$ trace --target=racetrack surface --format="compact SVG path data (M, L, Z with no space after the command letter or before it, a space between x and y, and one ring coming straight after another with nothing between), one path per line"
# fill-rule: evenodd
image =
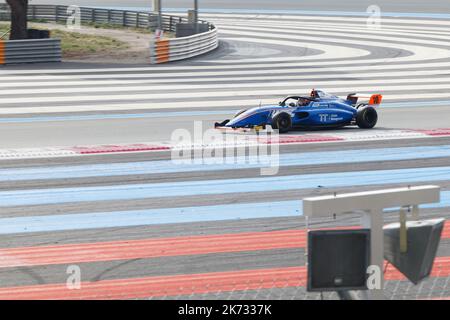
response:
M221 47L213 53L190 61L158 66L118 66L69 63L58 66L21 66L4 68L1 79L0 114L5 118L25 118L2 123L0 148L116 143L169 140L174 129L185 127L192 130L193 120L205 121L204 128L210 128L215 121L229 118L239 109L260 104L277 103L284 95L306 93L313 87L344 96L351 92L381 92L385 97L378 127L385 129L419 129L446 128L450 119L448 73L448 20L432 20L383 18L381 30L367 28L365 18L292 16L230 15L204 14L206 18L216 23L220 29Z
M184 62L155 66L146 65L126 66L67 62L60 65L0 67L0 213L0 233L3 240L0 251L0 298L178 298L317 299L318 295L305 293L304 224L300 200L307 196L408 185L438 184L443 190L441 204L429 204L421 210L424 217L448 217L450 202L450 130L437 130L450 127L449 67L450 63L448 20L413 18L383 18L381 29L367 29L365 17L351 17L204 14L205 19L215 22L220 29L221 45L216 52ZM143 143L158 145L169 140L173 130L181 128L193 130L193 121L203 121L203 129L210 128L214 121L225 119L241 108L266 103L275 103L287 94L308 93L313 86L342 96L355 91L383 93L385 99L380 111L379 130L364 131L353 128L320 132L291 132L292 140L311 135L334 137L346 136L348 140L290 143L281 145L280 170L277 176L261 176L259 166L215 164L212 168L205 164L174 165L169 151L119 152L115 145ZM447 223L432 278L417 287L411 286L395 271L388 268L386 290L388 299L413 299L449 297L449 235ZM354 215L314 221L311 227L354 226L360 222ZM66 290L67 268L78 264L82 273L82 290ZM74 150L114 150L103 154L60 154L48 147L65 147ZM23 148L34 148L54 155L26 157ZM398 219L396 212L386 212L386 222ZM426 138L410 132L427 128ZM103 145L95 148L73 148L81 145Z

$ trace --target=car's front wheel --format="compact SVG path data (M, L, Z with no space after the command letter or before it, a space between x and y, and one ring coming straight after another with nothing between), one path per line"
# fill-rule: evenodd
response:
M280 134L281 133L286 133L291 129L292 123L291 117L289 114L285 113L280 113L273 118L272 123L272 128L274 129L278 129Z
M377 123L378 119L378 115L376 110L372 107L364 107L366 108L358 109L356 120L356 124L361 128L366 129L370 129L374 127Z

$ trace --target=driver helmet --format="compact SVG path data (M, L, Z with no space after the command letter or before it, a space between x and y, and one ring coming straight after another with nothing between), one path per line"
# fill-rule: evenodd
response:
M309 104L309 103L308 99L300 97L298 100L297 104L299 105L297 106L305 106Z

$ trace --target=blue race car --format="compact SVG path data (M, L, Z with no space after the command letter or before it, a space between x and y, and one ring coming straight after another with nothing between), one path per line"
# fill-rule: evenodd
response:
M262 106L252 108L238 112L233 119L224 121L220 123L216 123L215 127L221 129L254 128L252 129L264 128L269 125L274 129L278 129L280 133L285 133L292 129L311 128L334 128L352 125L356 125L361 128L368 129L372 128L376 125L378 118L376 107L381 104L382 98L381 94L367 95L349 94L346 99L342 99L336 96L321 91L312 89L310 96L289 96L277 105L273 106ZM368 102L360 102L365 98L369 99Z

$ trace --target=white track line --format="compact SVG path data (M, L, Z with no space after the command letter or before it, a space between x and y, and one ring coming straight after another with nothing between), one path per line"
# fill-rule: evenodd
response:
M323 53L314 55L290 57L262 58L254 58L254 60L244 59L230 60L226 60L229 63L233 61L236 63L247 63L253 61L256 63L259 62L282 61L296 61L321 60L348 59L363 58L372 54L369 50L345 47L346 46L310 43L304 43L296 41L279 40L271 39L258 39L250 37L240 37L238 38L225 38L229 41L239 41L255 43L261 43L282 46L296 47L323 51ZM208 63L214 62L217 60L207 60ZM226 61L224 60L218 60L221 61Z
M20 70L9 73L7 71L2 77L3 70L0 69L0 79L9 80L30 80L31 78L35 80L58 79L88 79L97 78L101 79L120 78L160 78L164 77L168 78L181 77L202 77L222 75L241 75L245 72L246 75L268 74L283 74L287 72L297 72L300 74L306 72L344 72L348 73L353 72L388 71L429 68L446 68L450 67L450 62L432 62L424 63L423 60L407 60L408 64L395 64L385 65L386 62L394 62L387 58L376 59L358 60L353 62L349 61L324 61L300 63L258 64L242 64L208 67L204 67L196 66L188 69L199 70L206 69L219 69L215 71L179 72L185 69L180 66L173 66L166 68L130 68L92 69L88 72L95 73L89 75L83 74L67 75L63 75L64 71L54 75L45 75L49 70ZM71 69L66 69L65 73L72 73ZM338 66L352 64L354 66ZM308 67L318 67L313 69L308 69ZM403 58L396 58L396 62ZM177 71L168 73L165 71ZM130 72L142 72L140 73L128 73ZM59 69L53 71L59 71Z
M310 60L319 60L324 61L328 60L332 61L336 59L347 59L349 60L357 58L363 58L368 56L372 53L367 50L353 48L337 45L306 43L285 40L263 39L259 39L251 37L241 37L237 38L227 38L228 41L242 41L248 43L254 43L275 45L282 46L296 47L324 51L322 54L304 56L300 55L293 57L282 57L262 58L242 59L242 58L222 60L207 60L208 63L215 63L219 61L223 64L240 63L280 62L299 61L304 62ZM233 34L240 34L240 32L233 32Z
M82 102L111 101L128 101L132 99L139 100L169 100L176 97L183 98L210 98L231 97L266 96L271 95L275 96L295 94L300 90L295 88L289 89L265 90L253 90L245 91L233 90L214 92L182 92L176 93L172 92L162 93L143 94L139 93L129 94L135 90L128 88L124 91L122 86L120 93L128 92L125 94L111 94L115 93L114 89L110 89L110 95L98 95L68 96L66 91L63 96L27 97L23 97L5 98L0 100L0 105L16 103L36 103L59 102L75 101ZM432 84L410 85L397 85L379 86L375 88L372 86L363 86L327 88L330 93L351 92L372 92L376 91L381 93L385 93L391 91L399 91L410 92L407 96L411 99L413 93L415 98L419 98L420 94L414 94L418 91L429 90L445 90L449 91L443 95L450 96L450 83L447 84ZM310 88L310 85L306 84L304 86L305 89ZM178 101L177 106L181 104Z
M181 103L164 102L162 103L149 102L135 103L103 103L96 100L94 104L82 105L76 104L76 102L67 105L46 107L39 106L31 107L0 107L0 115L27 114L69 113L82 112L93 112L139 110L153 110L157 109L174 110L181 110L191 108L204 108L211 109L223 107L234 107L236 110L239 109L258 106L260 103L264 105L275 105L281 99L260 99L256 98L252 99L237 99L210 101L203 99ZM414 94L414 98L419 99L450 99L450 92L444 93L434 93ZM413 94L409 93L401 94L391 95L385 96L385 101L392 102L410 100Z
M339 28L334 28L330 30L327 28L308 28L305 33L324 36L324 38L314 38L315 40L330 39L337 42L345 43L346 39L339 39L342 37L350 37L354 38L358 41L363 40L369 40L392 41L400 43L411 44L409 43L427 45L429 40L431 45L449 46L448 41L445 41L448 36L425 37L428 40L404 38L399 36L409 35L409 32L390 32L380 29L365 29L361 28L353 30L339 30ZM277 34L292 35L298 35L300 31L305 29L303 26L299 27L293 26L285 27L275 26L277 27L272 27L256 24L233 24L221 26L221 31L228 33L230 29L247 31L245 30L267 32L269 29L271 33L265 34L271 38L273 33ZM418 34L415 36L424 37L424 36ZM443 40L444 41L434 40L434 38ZM416 35L413 32L412 35Z
M69 92L73 93L78 92L75 88L81 86L98 86L105 89L115 87L106 87L117 85L148 85L146 90L161 90L213 88L226 88L259 87L308 85L312 87L319 87L323 85L359 85L363 79L365 84L392 84L419 83L450 82L450 77L439 76L442 75L448 75L450 71L444 70L438 71L422 71L415 73L403 72L401 76L421 76L423 77L405 79L399 78L391 73L387 74L383 73L378 74L377 77L370 76L330 76L330 78L340 77L341 81L329 80L322 75L314 77L298 79L298 76L253 77L237 78L218 78L214 81L207 79L189 79L189 82L209 82L204 84L193 84L186 88L186 85L157 85L162 80L105 80L93 81L41 82L26 84L22 82L13 82L2 84L0 88L0 95L17 94L23 94L23 87L27 89L26 93L44 93L48 91L53 93L62 92ZM70 87L66 89L45 89L33 90L29 88L40 88L43 87ZM267 82L273 80L269 83L263 83L245 82L255 80ZM228 81L228 84L213 84L213 82ZM169 83L180 83L180 80L166 81ZM22 88L22 89L13 90L10 88ZM291 79L296 81L282 81Z
M235 27L230 27L222 28L229 34L253 37L263 36L276 38L282 40L287 40L291 41L296 40L301 41L302 44L307 47L309 41L315 41L319 40L325 42L329 45L334 44L338 45L343 44L369 46L378 46L382 48L401 49L408 51L413 52L414 56L403 57L392 59L394 61L407 61L413 59L432 60L430 59L450 58L450 51L447 49L443 49L425 46L412 45L411 43L434 45L449 46L448 42L445 43L441 41L425 41L417 39L417 41L398 43L390 43L385 41L393 40L387 37L373 36L366 40L350 39L337 39L325 32L312 31L307 33L313 36L298 35L294 32L289 32L289 35L284 35L282 33L268 32L268 30L264 28L254 28L250 27L245 30ZM264 43L270 43L271 39L264 39ZM255 39L255 43L260 41L263 39Z
M153 77L169 76L169 74L164 74L165 71L178 71L176 72L171 72L170 76L188 77L190 74L201 76L218 74L217 72L224 74L241 74L242 70L249 69L244 72L248 73L269 72L266 70L256 70L266 68L272 69L283 68L292 68L292 70L302 71L304 67L316 66L322 67L324 71L340 70L344 71L361 70L391 70L394 68L401 68L405 69L413 67L439 67L443 65L450 65L450 63L438 63L434 62L424 63L424 59L419 59L415 56L394 58L360 59L353 62L347 61L327 61L287 63L276 63L268 65L263 63L249 64L225 65L210 65L155 67L134 67L112 68L72 69L50 69L28 70L4 70L0 69L0 75L11 75L15 76L26 75L41 75L73 73L75 75L62 75L67 78L74 77L90 78L101 77L110 78L114 76L116 78L125 76L115 73L124 72L140 72L140 76ZM377 63L396 62L406 62L411 64L387 65L376 65ZM439 56L448 57L448 50L439 50ZM336 67L338 65L344 65L352 63L356 66ZM252 39L253 42L266 41L266 39ZM94 75L86 75L83 73L94 73ZM202 70L217 70L208 72ZM420 49L425 49L422 47L416 47ZM108 73L102 75L97 73Z
M358 33L368 32L381 33L383 34L392 32L412 34L419 36L423 36L427 34L432 36L439 35L445 36L450 34L450 30L447 26L441 27L430 27L421 25L416 27L412 26L389 26L383 25L378 29L369 29L366 25L362 26L358 24L334 23L314 23L314 22L294 24L290 23L280 22L275 26L282 27L286 26L293 29L311 28L316 29L328 30L331 32L335 32L336 30L349 31L354 31ZM253 21L249 22L245 21L235 21L231 22L224 20L219 23L225 26L231 25L234 26L244 26L248 25L255 26L263 26L273 28L273 22L257 21Z
M123 85L117 86L107 86L75 88L47 88L27 89L25 94L62 94L117 92L123 91L132 92L141 91L170 92L175 97L179 96L186 97L185 93L173 91L186 90L203 90L207 92L212 89L229 90L239 90L245 88L273 88L280 87L280 89L290 88L289 91L298 89L306 92L308 88L318 87L327 88L327 91L340 91L338 86L349 86L347 90L360 88L361 80L354 80L332 81L328 80L318 81L277 81L264 83L240 82L233 82L225 84L197 84L175 85L171 84L165 85L156 85L152 84L146 85L129 86L125 87ZM392 88L396 88L416 90L418 88L409 85L416 84L423 84L425 81L428 89L435 82L446 82L450 85L450 77L410 79L392 79L364 80L365 89L369 85L373 85L372 90L388 90ZM0 96L11 95L19 95L25 93L23 89L14 89L0 90ZM436 84L436 89L448 88L448 84ZM248 91L248 95L253 95L253 91ZM356 91L367 91L364 89L359 89ZM0 103L3 101L0 97ZM247 91L241 90L245 93Z
M291 79L299 81L321 78L319 82L325 81L329 77L334 77L338 76L345 81L344 79L351 81L357 78L358 80L380 78L379 80L383 82L388 79L402 81L397 77L420 77L426 81L439 81L439 77L444 78L443 76L450 74L449 70L444 68L437 70L399 71L393 71L388 73L384 72L360 73L361 72L338 74L340 75L304 75L298 72L296 75L286 74L273 75L267 74L259 76L250 76L242 75L238 77L223 77L218 73L214 79L204 78L194 78L192 77L187 80L166 78L149 79L121 80L98 80L77 80L67 79L57 76L40 77L40 76L27 77L25 78L37 80L32 82L24 82L24 77L0 77L0 86L0 90L15 87L42 87L49 86L53 87L64 86L85 86L96 85L145 84L172 83L179 83L184 81L195 82L225 82L248 81L287 80ZM36 82L42 80L59 80L55 81ZM409 79L402 79L405 81L409 81ZM130 74L132 79L134 74ZM419 79L411 79L414 81ZM3 80L9 82L1 82Z

